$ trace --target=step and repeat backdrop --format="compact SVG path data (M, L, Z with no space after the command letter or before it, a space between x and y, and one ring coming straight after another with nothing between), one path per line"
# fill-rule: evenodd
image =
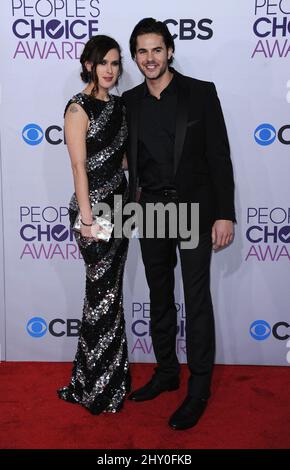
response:
M122 45L125 71L116 94L141 83L142 77L129 55L128 40L134 26L141 18L152 16L166 22L175 38L176 48L174 67L182 73L201 79L215 82L222 105L229 134L236 185L237 224L235 241L228 249L213 254L211 283L215 309L217 344L216 363L287 365L290 361L290 200L289 180L290 170L290 0L186 0L179 2L152 0L142 2L102 0L4 0L1 4L1 147L2 217L0 259L1 354L2 360L22 361L71 361L74 355L81 316L85 282L84 265L68 224L68 202L73 192L71 169L63 132L63 110L70 97L84 88L79 76L79 59L84 43L94 34L109 34ZM125 309L130 356L132 362L154 362L150 330L148 291L137 238L130 242L124 285ZM181 362L186 362L185 339L185 316L180 269L176 268L176 297L179 331L177 339L177 350Z

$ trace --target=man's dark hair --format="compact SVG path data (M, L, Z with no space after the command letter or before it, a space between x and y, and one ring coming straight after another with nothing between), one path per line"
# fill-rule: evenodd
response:
M173 38L166 24L153 18L145 18L138 22L138 23L134 28L129 40L130 47L130 51L132 59L134 59L136 54L137 37L141 35L153 33L162 36L167 49L171 48L174 53L175 47ZM173 56L167 61L170 65L173 61Z

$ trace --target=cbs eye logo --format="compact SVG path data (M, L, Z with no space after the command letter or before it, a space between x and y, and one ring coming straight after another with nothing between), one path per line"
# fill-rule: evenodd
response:
M280 142L285 145L290 145L290 125L285 125L280 128L277 133L275 128L269 123L263 123L256 128L254 132L254 138L257 144L263 146L267 146L273 143L277 137Z
M271 326L266 321L262 320L256 320L251 324L250 329L250 333L252 337L256 340L261 341L266 339L270 336L271 332Z
M40 126L36 124L32 123L27 125L23 128L22 135L22 136L25 142L30 145L37 145L41 143L43 139L44 135L44 133Z
M25 142L29 145L35 146L40 144L44 138L50 145L58 145L62 143L66 144L65 138L62 127L55 125L50 125L47 129L43 130L40 126L34 123L29 123L23 128L22 133L22 137Z
M265 123L258 126L255 131L254 134L255 141L260 145L265 146L269 145L273 143L276 137L276 131L275 129L272 125Z
M32 317L28 322L26 326L26 329L29 335L35 338L37 338L41 337L45 335L47 331L47 325L46 321L42 318L38 317Z
M26 326L26 330L29 335L34 338L40 338L44 336L47 332L54 337L60 338L64 336L71 337L75 337L79 336L79 333L81 322L79 319L73 319L69 318L65 320L61 318L55 318L51 320L47 323L43 318L39 317L33 317L27 322Z

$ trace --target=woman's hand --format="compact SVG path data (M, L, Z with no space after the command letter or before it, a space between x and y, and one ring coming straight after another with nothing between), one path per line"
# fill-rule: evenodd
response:
M91 226L86 226L82 224L81 229L81 235L86 238L90 238L96 241L97 243L99 240L99 238L95 236L96 233L100 231L101 231L101 227L97 224L95 224Z
M82 223L81 228L81 233L82 237L89 238L93 238L92 231L91 232L92 227L90 226L84 226Z

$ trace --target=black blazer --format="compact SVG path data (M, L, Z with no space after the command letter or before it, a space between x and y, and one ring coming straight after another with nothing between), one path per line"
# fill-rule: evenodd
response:
M172 69L176 76L178 98L177 107L174 158L175 185L180 202L198 202L200 214L200 233L210 229L214 221L218 219L223 219L235 221L233 172L227 133L219 100L213 83L197 80L183 75ZM138 183L137 167L138 137L138 124L140 101L144 95L144 82L142 84L124 93L123 96L126 108L129 133L129 140L127 153L128 161L130 196L130 201L135 201Z

